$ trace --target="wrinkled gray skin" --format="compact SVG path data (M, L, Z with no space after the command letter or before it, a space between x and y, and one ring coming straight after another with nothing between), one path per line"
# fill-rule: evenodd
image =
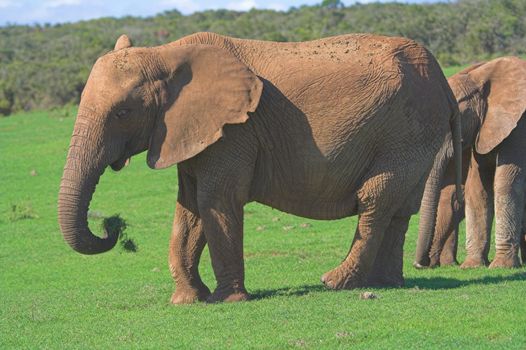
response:
M101 253L114 247L117 237L100 238L92 234L87 225L87 210L98 181L107 165L118 171L132 155L147 150L148 166L158 169L178 164L179 189L169 254L170 270L177 286L171 302L178 304L204 300L211 302L247 300L248 296L244 283L243 244L243 207L247 202L256 201L293 214L316 219L334 219L359 214L359 221L349 254L339 266L323 275L322 281L328 288L337 289L375 285L398 286L403 285L402 266L404 237L410 216L418 209L425 182L436 156L448 162L456 148L460 166L460 126L457 103L437 62L423 47L411 40L368 35L346 35L302 43L276 43L229 38L210 33L198 33L169 44L152 48L132 48L127 37L121 37L113 51L98 59L92 70L82 96L59 194L59 223L65 238L72 248L84 254ZM217 286L213 294L199 277L198 264L204 245L208 244Z
M459 223L466 215L466 244L467 256L461 267L465 268L489 265L488 256L492 223L495 216L495 233L496 255L489 267L516 267L520 265L519 246L522 250L523 263L526 258L526 244L524 240L526 231L525 203L526 183L526 118L524 114L526 109L526 62L516 57L503 57L489 62L475 65L451 77L448 81L457 98L462 117L464 156L465 207L455 209L452 205L453 189L452 164L448 165L445 178L430 192L440 194L438 202L433 196L424 196L421 208L421 217L415 267L447 265L456 263L456 247ZM433 219L436 214L436 225Z

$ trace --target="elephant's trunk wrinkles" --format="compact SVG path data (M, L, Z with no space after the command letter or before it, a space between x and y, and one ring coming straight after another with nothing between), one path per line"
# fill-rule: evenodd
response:
M96 186L106 166L96 152L92 152L93 147L89 143L87 137L87 128L77 127L72 139L60 187L58 203L58 215L60 227L66 241L75 251L84 254L98 254L112 249L117 241L119 235L102 238L95 236L88 227L87 214L90 202Z
M461 184L462 182L462 139L461 116L457 107L455 105L453 117L450 126L451 132L447 134L446 138L436 157L425 187L424 193L420 209L420 219L415 261L413 265L418 268L430 265L430 260L429 254L434 236L441 190L448 164L454 156L455 172L455 183L456 193L453 211L453 216L457 213L464 200Z

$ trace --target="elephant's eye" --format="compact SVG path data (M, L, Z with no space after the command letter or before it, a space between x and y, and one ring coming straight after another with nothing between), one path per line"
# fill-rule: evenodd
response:
M120 119L125 117L129 115L130 110L128 109L119 109L121 110L117 111L115 115L116 115L117 119Z

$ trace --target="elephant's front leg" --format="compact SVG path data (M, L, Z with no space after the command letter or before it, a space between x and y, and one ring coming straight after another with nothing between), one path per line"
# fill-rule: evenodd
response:
M494 213L494 202L493 204L494 193L493 189L494 167L495 161L493 155L487 156L481 156L474 153L471 162L470 168L466 182L465 208L466 226L466 260L462 263L461 268L469 268L489 265L488 255L490 244L490 237Z
M169 265L171 273L176 285L176 291L172 294L171 302L175 304L183 304L206 300L210 294L210 290L202 281L198 271L198 266L200 258L206 242L203 230L202 221L198 214L197 208L195 183L190 178L180 174L179 179L179 196L174 220L169 252Z
M522 217L524 209L524 194L523 187L526 180L522 174L514 169L514 165L508 164L497 167L495 178L495 201L496 221L495 230L496 254L494 259L490 265L490 268L501 267L520 267L519 252L520 242L522 234ZM509 173L517 174L510 179Z
M495 215L496 219L495 230L496 253L495 258L490 265L490 268L497 267L516 267L520 266L519 253L520 241L523 225L523 217L525 205L526 171L526 156L522 150L526 149L526 119L522 118L509 137L500 144L496 161L495 181L494 185L495 197Z
M221 301L230 302L248 300L249 296L244 285L243 235L243 205L224 198L220 199L204 198L199 203L199 211L203 220L204 230L208 244L214 272L217 282L217 286L215 290L209 297L207 301L212 303Z

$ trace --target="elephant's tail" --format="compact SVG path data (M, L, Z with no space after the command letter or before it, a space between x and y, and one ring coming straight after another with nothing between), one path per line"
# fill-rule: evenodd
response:
M461 115L455 98L453 105L453 114L450 121L450 125L452 136L454 158L455 172L455 192L456 196L454 205L455 211L459 211L463 204L464 200L464 196L462 186L462 155L463 151L462 146L462 138Z

